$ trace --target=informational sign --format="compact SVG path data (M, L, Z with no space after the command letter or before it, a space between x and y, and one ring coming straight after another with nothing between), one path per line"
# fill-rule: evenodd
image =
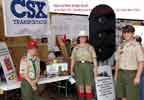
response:
M114 82L113 81L111 67L106 65L104 66L100 66L98 70L98 76L95 82L96 82L96 91L98 100L116 100L115 95Z
M137 0L139 1L135 0L131 1L132 0L48 0L50 5L49 10L50 8L50 12L61 13L76 14L85 15L89 15L92 9L96 6L101 4L105 4L113 8L116 14L117 19L118 18L125 19L136 19L143 20L144 18L143 13L144 15L144 6L143 8L144 1L142 0ZM100 10L102 10L101 8Z
M14 82L18 81L17 80L16 71L11 57L9 53L9 51L6 44L1 42L0 43L0 65L2 69L3 73L1 73L1 75L4 74L2 77L6 79L6 83L9 83L7 84Z
M8 36L15 36L32 35L36 35L48 33L48 5L47 0L2 0L3 2L3 8L5 28L5 35Z
M72 75L71 77L69 77L68 81L69 79L69 81L72 85L76 83L75 77L74 79Z

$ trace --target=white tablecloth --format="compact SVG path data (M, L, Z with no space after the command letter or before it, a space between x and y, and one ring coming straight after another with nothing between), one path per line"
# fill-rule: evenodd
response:
M72 76L58 76L54 77L50 77L48 78L49 77L45 78L41 78L38 83L39 85L42 84L50 83L55 82L66 80L67 80ZM0 89L4 91L8 91L20 88L21 84L21 82L19 81L16 82L11 84L4 84L0 85Z

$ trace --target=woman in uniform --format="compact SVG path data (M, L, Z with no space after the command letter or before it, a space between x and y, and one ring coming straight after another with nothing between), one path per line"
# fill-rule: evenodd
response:
M80 31L79 35L78 36L78 40L79 42L77 46L75 46L72 52L71 61L71 74L75 76L78 90L78 94L79 100L84 100L86 97L86 100L92 100L93 96L92 90L92 86L94 82L94 81L93 77L94 79L93 73L96 77L97 65L96 58L96 54L94 49L91 45L87 43L88 39L88 36L85 31Z
M22 99L25 100L39 100L37 95L36 94L37 87L37 83L39 79L40 73L40 59L38 57L37 42L36 40L30 40L29 42L28 40L27 47L27 55L23 57L22 58L20 64L20 74L22 77L21 87Z

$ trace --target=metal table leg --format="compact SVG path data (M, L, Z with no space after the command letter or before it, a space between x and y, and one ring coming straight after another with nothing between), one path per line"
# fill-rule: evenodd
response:
M66 79L65 88L65 95L67 98L68 94L68 83Z

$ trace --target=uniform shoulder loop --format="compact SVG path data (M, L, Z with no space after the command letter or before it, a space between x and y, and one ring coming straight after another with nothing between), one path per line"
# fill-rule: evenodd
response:
M94 49L93 45L89 44L88 43L88 47Z
M78 45L73 48L76 49L77 49L81 46Z
M87 43L87 46L93 46L91 44Z
M40 58L38 57L37 56L37 60L40 61Z

